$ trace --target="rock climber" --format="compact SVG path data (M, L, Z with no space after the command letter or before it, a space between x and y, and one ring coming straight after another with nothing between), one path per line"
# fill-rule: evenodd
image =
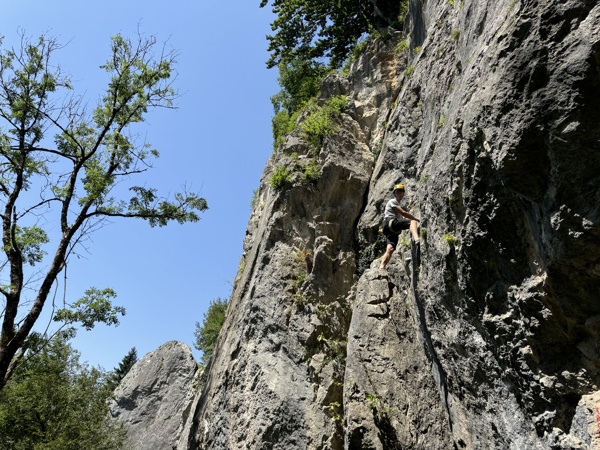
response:
M397 246L400 232L403 230L409 229L412 236L413 242L418 251L419 242L418 227L419 220L400 206L400 202L404 198L405 192L405 188L403 184L396 184L393 188L394 198L389 200L385 207L382 224L382 231L387 240L387 246L385 254L381 258L380 268L384 270Z

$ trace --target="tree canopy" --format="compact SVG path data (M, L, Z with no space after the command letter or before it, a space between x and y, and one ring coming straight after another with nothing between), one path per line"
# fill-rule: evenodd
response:
M121 448L126 434L123 426L109 419L107 402L113 390L104 371L79 363L79 355L68 343L64 334L60 333L49 341L38 335L33 334L29 340L30 345L21 363L0 394L0 450L38 449L77 450L81 449L114 450Z
M260 6L265 7L270 3L276 17L270 26L275 33L266 37L269 41L268 50L272 53L266 65L271 68L295 59L306 61L316 61L322 58L328 59L332 67L339 67L359 39L373 28L381 28L397 22L402 0L340 0L334 1L312 0L262 0Z
M0 216L2 223L2 250L4 257L0 262L0 319L2 323L0 338L0 390L6 382L23 355L25 341L51 297L51 315L64 326L79 322L89 330L97 321L115 325L125 309L111 305L111 299L117 295L112 289L91 287L80 300L70 303L65 296L60 304L51 292L57 285L57 277L67 266L81 244L109 218L142 218L152 226L163 226L170 222L195 222L207 207L206 201L197 194L184 189L170 198L163 197L152 186L134 184L136 177L150 169L158 153L146 143L138 142L135 125L143 122L148 111L154 108L173 108L177 93L171 84L176 53L164 47L157 48L156 38L138 35L134 40L118 35L112 38L110 57L101 67L108 75L108 84L96 107L90 110L82 96L75 94L70 80L54 61L54 53L62 47L55 39L43 36L33 40L22 35L20 48L3 48L0 40Z

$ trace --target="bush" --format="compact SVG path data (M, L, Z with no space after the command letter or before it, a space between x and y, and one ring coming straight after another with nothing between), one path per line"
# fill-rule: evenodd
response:
M444 234L442 238L449 246L453 246L457 244L459 241L460 240L456 237L452 235L448 234Z
M323 139L334 131L333 116L339 114L346 109L348 101L346 96L337 96L327 100L322 108L314 105L309 106L312 110L305 118L300 127L312 150L317 149L323 144Z
M310 112L306 117L300 126L311 148L316 149L322 145L324 138L333 132L333 123L331 119L331 116L328 111L323 108L317 108Z
M280 166L276 166L271 174L269 182L271 187L276 189L280 189L286 183L290 180L291 176L291 172L288 167L283 165L278 165Z
M302 165L302 172L303 180L307 182L315 182L320 177L321 171L321 167L316 160L312 159L309 163Z

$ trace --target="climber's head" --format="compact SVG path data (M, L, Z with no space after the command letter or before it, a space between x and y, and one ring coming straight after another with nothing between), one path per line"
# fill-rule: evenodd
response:
M395 184L393 188L393 192L394 194L398 192L404 192L405 190L405 188L403 184Z

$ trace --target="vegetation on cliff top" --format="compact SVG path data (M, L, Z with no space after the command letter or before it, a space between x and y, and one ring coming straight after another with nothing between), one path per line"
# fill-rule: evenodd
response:
M366 42L365 35L378 35L383 30L390 28L401 29L408 6L408 0L396 1L392 0L372 1L343 0L339 2L274 0L270 2L276 18L271 24L274 34L267 37L269 41L268 50L272 53L266 65L271 68L276 66L279 71L278 82L282 89L271 98L275 114L272 123L275 150L281 145L284 135L294 130L298 117L318 95L321 81L330 72L341 67L343 62L355 58ZM268 5L270 0L262 0L261 7Z
M274 34L267 37L269 41L268 50L272 53L266 65L271 68L294 60L307 61L329 60L332 67L339 67L360 38L373 29L380 29L393 25L399 26L399 14L404 11L408 1L390 0L367 1L353 0L343 0L332 2L317 0L262 0L260 6L265 7L270 2L276 17L271 26Z

